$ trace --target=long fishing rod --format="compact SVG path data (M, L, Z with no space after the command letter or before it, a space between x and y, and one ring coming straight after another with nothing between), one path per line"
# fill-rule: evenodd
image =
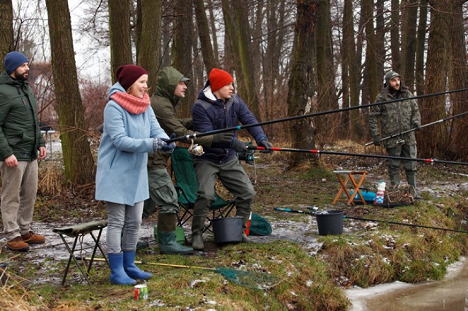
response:
M325 151L313 149L312 150L291 148L285 148L273 147L267 150L275 151L297 152L317 154L321 154L342 155L346 156L367 157L402 160L423 162L432 164L437 163L449 164L458 165L468 165L468 163L466 162L447 161L443 160L433 159L413 158L395 156L383 155L368 154L352 153L340 152L330 151ZM266 150L264 147L254 146L246 146L246 149L251 150Z
M449 117L445 118L423 125L418 129L420 129L436 124L452 119L460 117L466 114L468 114L468 111ZM413 128L402 132L398 134L394 134L381 139L381 141L382 141L397 137L404 134L412 132L417 130L417 128ZM374 144L373 143L373 142L369 142L364 145L367 146Z
M245 129L253 127L294 120L329 114L334 113L347 111L351 110L364 108L381 105L408 100L415 99L419 99L434 96L436 96L459 92L468 91L468 87L464 89L452 90L448 91L415 96L406 98L402 98L388 101L381 102L355 106L313 113L303 115L284 118L261 122L253 124L240 125L233 127L226 128L214 130L208 132L198 133L182 136L177 137L167 140L167 143L185 140L189 140L194 138L212 135L220 133Z
M343 215L344 220L345 219L350 219L363 221L367 221L385 223L389 224L406 226L422 228L429 229L433 229L453 232L462 233L468 234L468 231L467 231L452 229L437 227L420 225L390 221L374 219L356 217L346 216L348 215ZM307 214L315 216L320 215L326 215L326 214L319 212L311 212L286 208L281 208L278 207L273 210L295 213Z

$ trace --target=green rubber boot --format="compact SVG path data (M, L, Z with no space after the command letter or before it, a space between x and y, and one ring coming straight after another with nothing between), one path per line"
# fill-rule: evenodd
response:
M159 214L158 219L158 229L157 233L159 246L159 250L161 254L189 254L193 252L193 249L182 245L177 242L176 237L175 229L176 223L176 214Z
M205 218L207 217L199 216L194 216L192 220L192 246L194 250L203 250L204 248L203 237L202 237L204 226Z

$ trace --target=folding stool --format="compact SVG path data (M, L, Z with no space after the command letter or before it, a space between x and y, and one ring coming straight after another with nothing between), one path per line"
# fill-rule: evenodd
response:
M368 172L366 171L354 171L345 170L341 171L333 171L333 173L337 175L339 181L341 186L332 204L336 204L339 201L346 201L348 205L353 204L355 199L362 201L363 204L367 204L360 190L360 187L365 179ZM351 181L353 188L352 196L347 188L347 184L350 180ZM346 195L347 199L340 199L343 192ZM356 175L360 175L360 178L356 181L353 176ZM345 181L342 179L342 175L346 175Z
M62 281L62 286L64 285L72 259L76 265L79 269L86 280L89 285L90 281L88 277L92 264L96 254L98 248L105 259L106 263L109 265L107 258L101 247L99 242L101 237L102 231L107 225L107 221L105 220L79 224L71 226L59 228L54 228L52 232L59 234L65 246L69 253L69 257ZM93 250L91 258L88 265L87 274L82 268L74 254L76 249L77 244L79 239L83 239L86 234L90 234L94 242ZM74 238L73 245L70 249L70 247L64 236L66 236ZM92 232L98 230L97 238Z

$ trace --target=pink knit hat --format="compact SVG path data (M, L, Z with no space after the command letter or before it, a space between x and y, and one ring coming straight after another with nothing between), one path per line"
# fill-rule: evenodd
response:
M143 75L148 74L146 70L143 68L135 65L129 64L131 65L124 65L119 67L116 72L116 76L117 80L122 86L125 90L128 90L135 82L139 78Z

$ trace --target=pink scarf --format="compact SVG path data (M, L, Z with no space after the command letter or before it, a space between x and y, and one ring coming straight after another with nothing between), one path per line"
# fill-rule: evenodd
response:
M131 114L140 114L146 111L150 103L149 95L145 92L143 99L134 96L124 92L117 92L112 94L110 98L116 102Z

